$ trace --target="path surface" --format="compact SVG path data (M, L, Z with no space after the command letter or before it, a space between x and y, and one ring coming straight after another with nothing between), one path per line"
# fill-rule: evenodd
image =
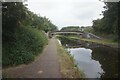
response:
M6 76L4 77L17 78L61 78L61 74L60 71L58 58L57 53L57 49L56 42L55 40L57 39L51 39L49 42L49 43L43 51L43 53L39 55L37 59L33 62L27 65L22 65L18 67L12 68L7 69L2 72L5 73Z

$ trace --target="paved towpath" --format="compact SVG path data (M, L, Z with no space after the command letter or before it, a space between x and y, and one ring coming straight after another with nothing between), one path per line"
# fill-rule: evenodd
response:
M51 39L49 42L49 43L45 48L41 54L37 57L35 61L27 65L22 65L18 67L10 68L7 69L3 71L5 77L14 78L61 78L61 75L60 70L58 57L57 52L56 39Z

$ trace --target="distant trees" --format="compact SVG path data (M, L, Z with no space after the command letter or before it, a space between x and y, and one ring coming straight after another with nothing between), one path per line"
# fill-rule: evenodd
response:
M90 26L84 26L86 27L81 27L82 29L82 31L89 33L93 33L93 28Z
M118 39L118 12L120 9L119 7L118 9L118 3L116 2L105 2L105 7L104 5L105 11L102 11L104 17L101 19L93 20L93 26L92 26L95 32L98 33L106 34L110 35L111 34L115 36L114 39Z
M80 29L80 27L78 26L66 26L68 27L64 27L60 30L63 31L79 31Z

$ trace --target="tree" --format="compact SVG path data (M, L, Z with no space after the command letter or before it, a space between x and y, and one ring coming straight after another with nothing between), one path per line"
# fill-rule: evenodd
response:
M14 36L13 36L16 30L21 26L23 22L26 18L27 17L26 14L27 9L23 4L22 2L6 2L2 3L3 8L2 6L2 27L3 25L2 32L3 42L8 42L14 40Z
M102 11L103 15L103 18L102 19L98 19L93 21L93 26L92 26L94 30L96 33L111 34L117 37L114 38L117 39L118 37L118 3L116 2L105 2L105 7L104 5L105 11Z
M77 26L66 26L68 27L64 27L60 30L63 31L79 31L79 28L81 27Z
M27 9L23 4L22 2L9 2L11 3L6 2L1 4L3 5L3 6L2 10L3 10L2 14L3 18L2 22L4 27L8 27L6 28L9 29L7 28L11 29L12 26L14 29L15 27L19 27L22 22L26 19L26 13ZM7 24L8 22L9 24L10 25ZM7 26L11 26L11 27L9 27ZM10 22L12 23L9 23Z

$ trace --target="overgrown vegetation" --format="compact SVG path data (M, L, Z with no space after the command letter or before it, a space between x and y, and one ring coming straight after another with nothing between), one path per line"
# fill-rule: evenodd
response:
M2 62L3 68L5 67L18 65L21 64L28 63L34 60L35 56L39 54L43 49L44 47L47 43L47 37L45 33L46 32L56 30L57 28L48 18L39 16L28 10L22 2L5 2L1 4L3 5L2 9L2 18L3 16L2 24L3 28L2 29Z
M42 32L38 31L38 30L26 27L22 27L20 28L15 32L13 38L14 36L14 41L10 42L5 42L3 46L3 67L6 66L11 65L9 66L16 65L26 63L28 63L32 61L32 59L33 61L36 55L37 55L43 50L44 46L47 42L47 37L44 36L46 35Z
M102 11L103 15L103 18L101 19L93 20L93 27L92 25L95 34L99 35L106 38L111 39L114 41L119 41L120 40L120 36L119 38L118 36L120 29L118 26L118 11L120 11L119 9L120 9L118 5L120 4L116 2L105 2L105 6L104 7L105 11Z

